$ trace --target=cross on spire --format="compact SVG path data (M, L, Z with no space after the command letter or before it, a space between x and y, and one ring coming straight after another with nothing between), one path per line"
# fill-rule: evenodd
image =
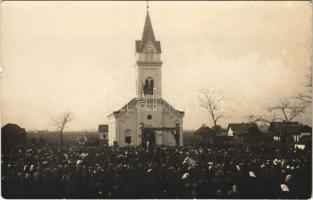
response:
M149 10L149 1L146 1L147 5L146 6L148 12Z
M154 34L150 17L149 12L149 1L146 1L146 10L147 8L146 16L145 20L143 33L142 35L142 39L140 40L136 40L136 52L142 52L143 48L149 40L153 43L158 52L161 53L161 50L160 41L156 41L155 35Z

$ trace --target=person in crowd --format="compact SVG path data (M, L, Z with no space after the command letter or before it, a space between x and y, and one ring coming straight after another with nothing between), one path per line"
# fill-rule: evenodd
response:
M312 185L311 178L312 169L311 162L311 149L307 148L303 150L290 147L283 150L276 147L263 145L255 146L225 145L194 147L173 147L157 146L149 148L135 147L120 148L108 147L104 148L90 147L66 147L62 150L57 147L47 145L43 146L33 146L21 147L2 152L2 195L6 198L306 198L310 197Z

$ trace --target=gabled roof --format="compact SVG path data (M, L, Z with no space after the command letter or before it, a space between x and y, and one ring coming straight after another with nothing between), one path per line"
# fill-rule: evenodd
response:
M271 134L281 134L279 133L286 134L299 134L302 132L312 132L312 128L306 125L303 125L297 122L272 122L269 127L268 132Z
M120 109L116 111L112 111L114 112L107 116L116 115L122 112L123 111L127 111L127 109L136 103L137 103L137 98L134 98L132 99L125 105Z
M150 17L148 10L146 16L144 28L142 38L141 40L137 40L136 43L136 52L142 52L143 49L146 44L149 40L152 42L156 49L158 53L161 53L161 46L159 41L156 41Z
M6 134L21 133L26 134L26 130L23 128L22 128L16 124L10 123L7 124L1 128L1 132L2 134Z
M161 104L166 107L170 110L178 113L184 114L184 111L181 111L176 109L168 103L165 99L161 98L159 99L157 99L157 103Z
M145 102L147 101L151 103L152 102L153 102L158 105L161 105L174 112L175 113L184 114L184 112L182 111L180 111L171 106L167 101L162 98L155 99L145 98L134 98L131 100L125 105L120 109L116 111L107 116L115 115L116 116L123 112L125 112L132 107L137 105L138 102Z
M196 135L200 135L205 137L206 136L215 136L216 134L216 132L210 128L206 126L203 126L201 127L193 133Z
M254 130L257 132L260 132L259 129L258 125L255 123L231 123L228 125L227 132L228 132L230 128L231 128L231 129L234 133L232 134L237 135L251 133L253 129Z
M98 128L98 131L101 132L108 132L108 125L106 124L100 124Z
M306 125L302 126L302 132L311 132L312 134L312 127L308 126L309 125Z
M14 130L12 129L17 130L26 131L24 130L26 129L22 128L16 124L10 123L7 124L1 128L2 130L9 129Z
M219 125L215 125L217 126L213 126L211 129L215 131L217 135L218 134L222 134L220 135L226 134L226 130Z

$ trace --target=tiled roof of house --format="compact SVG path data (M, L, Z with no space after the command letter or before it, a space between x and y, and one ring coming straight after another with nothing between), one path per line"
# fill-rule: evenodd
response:
M203 126L201 127L193 133L196 135L200 135L205 137L206 136L215 136L216 134L216 132L210 128L206 126Z
M254 123L230 123L228 126L227 131L227 133L230 128L231 128L231 129L234 133L234 135L246 134L251 132L252 129L253 131L253 129L259 132L260 132L259 129L258 125Z
M312 132L312 128L306 125L303 125L297 122L272 122L269 127L268 132L271 134L299 134L302 132Z

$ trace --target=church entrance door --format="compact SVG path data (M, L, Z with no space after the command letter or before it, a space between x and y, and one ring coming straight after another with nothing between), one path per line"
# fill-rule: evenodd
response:
M141 144L145 147L150 147L155 146L156 143L155 138L155 130L151 128L144 128L143 131L142 139Z

